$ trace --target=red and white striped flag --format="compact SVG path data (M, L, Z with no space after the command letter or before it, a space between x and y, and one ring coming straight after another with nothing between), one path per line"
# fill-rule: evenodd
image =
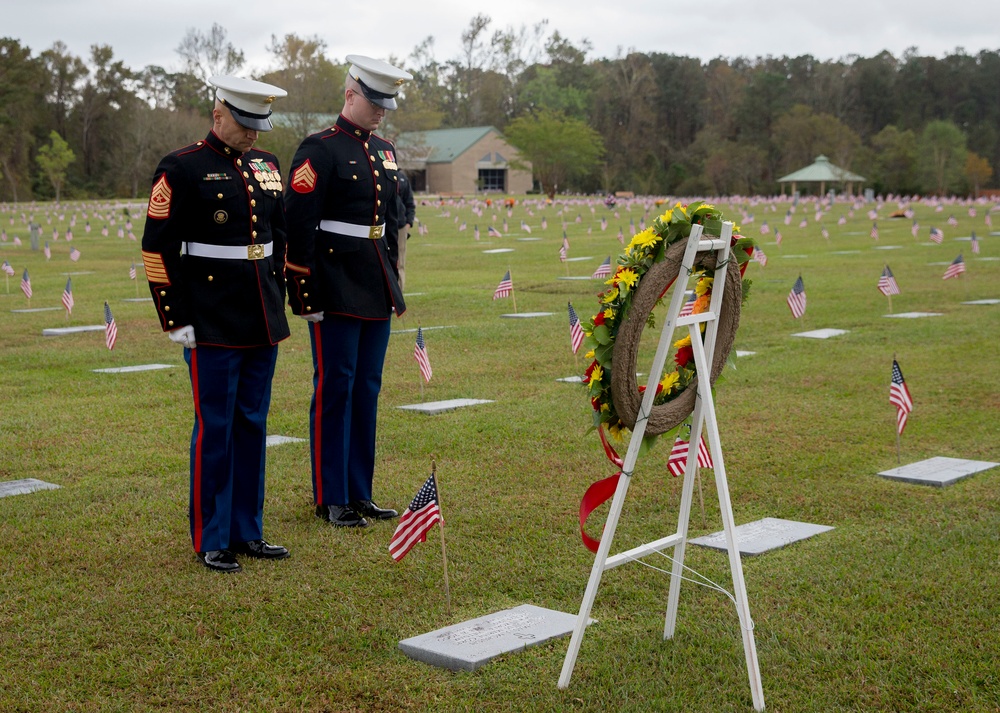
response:
M766 255L762 249L758 246L754 246L754 252L753 257L755 261L759 263L762 267L766 267L768 259Z
M511 294L513 287L510 271L508 270L499 283L493 294L493 300L506 297Z
M898 364L894 358L892 368L890 394L889 402L897 407L897 435L902 433L907 421L908 415L913 409L913 404L911 396Z
M972 230L970 239L971 243L971 252L974 254L980 254L980 245L977 237L974 230L973 232Z
M27 268L25 268L20 285L22 291L29 300L32 296L32 289L29 274Z
M568 314L570 327L571 347L573 353L576 354L583 342L584 336L580 320L572 304L568 302Z
M117 339L117 327L109 306L106 301L104 304L104 313L106 325L106 345L109 350L113 350Z
M877 285L879 290L882 294L887 296L901 294L897 283L888 265L885 265L884 269L880 277Z
M609 255L597 268L592 275L592 279L602 279L608 277L611 273L611 259Z
M137 272L136 267L133 261L129 270L129 276L130 280L137 280Z
M870 233L870 237L877 241L878 241L879 237L879 231L876 223L873 223Z
M689 440L684 440L678 435L673 446L668 462L668 468L675 477L684 474L686 467L689 444ZM709 451L702 436L699 440L697 455L697 463L700 468L713 468L713 462Z
M433 525L442 520L438 500L435 477L433 472L422 486L408 507L401 516L398 525L391 538L388 547L391 557L398 562L418 543L426 541L426 535Z
M787 303L793 315L796 319L802 317L806 310L806 295L802 278L799 276L789 294L787 298Z
M958 254L960 255L947 267L942 279L956 278L962 273L966 272L966 266L962 254Z
M68 278L62 297L62 304L70 315L75 302L72 293L71 282L71 278Z
M72 247L69 254L70 260L74 262L78 261L81 255L80 251L73 247Z
M941 244L943 240L943 232L939 229L935 227L930 227L930 240L935 243Z
M428 384L432 375L432 371L421 327L418 328L414 352L414 356L419 366L420 373Z

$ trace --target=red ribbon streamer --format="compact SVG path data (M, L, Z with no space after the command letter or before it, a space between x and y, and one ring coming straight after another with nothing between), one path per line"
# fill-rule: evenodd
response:
M594 510L613 496L616 490L621 471L612 476L595 482L588 488L582 500L579 513L581 539L585 546L592 552L597 553L600 542L587 535L584 528L586 521L590 514Z

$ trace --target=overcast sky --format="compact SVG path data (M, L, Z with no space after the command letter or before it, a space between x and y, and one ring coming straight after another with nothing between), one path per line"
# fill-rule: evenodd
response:
M855 55L870 57L886 49L899 58L908 47L916 47L920 55L941 57L961 47L968 53L1000 49L1000 3L995 0L960 0L944 4L938 0L676 0L500 0L492 4L472 4L455 0L389 1L350 4L331 0L244 0L240 2L212 3L183 0L151 1L115 0L4 0L0 12L0 36L14 37L37 54L61 39L75 55L87 60L91 44L110 44L117 58L135 71L153 63L173 71L181 66L175 50L190 27L206 33L214 22L224 26L232 43L244 51L251 71L274 67L266 50L272 35L319 36L327 45L327 56L336 63L352 52L386 59L391 54L405 59L422 40L433 35L436 60L443 62L460 56L460 37L477 11L492 17L492 29L517 28L548 20L546 36L555 30L577 46L588 39L593 47L587 59L616 56L620 49L667 53L709 59L717 57L799 56L807 53L823 61Z

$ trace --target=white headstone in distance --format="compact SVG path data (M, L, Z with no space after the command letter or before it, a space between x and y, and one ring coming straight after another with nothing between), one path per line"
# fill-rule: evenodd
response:
M976 473L996 467L999 463L942 457L935 457L900 467L877 473L882 477L914 484L927 485L938 487L944 487Z
M735 527L734 533L737 549L742 555L758 555L771 550L780 548L797 541L834 529L834 527L775 518L763 518L763 519ZM708 535L691 539L690 543L720 550L728 550L724 530Z
M848 330L844 330L828 328L813 330L805 332L792 334L792 336L817 339L826 339L848 333Z
M407 410L430 414L437 414L465 407L488 403L492 403L492 400L473 399L465 398L455 399L399 406L398 408L402 410Z

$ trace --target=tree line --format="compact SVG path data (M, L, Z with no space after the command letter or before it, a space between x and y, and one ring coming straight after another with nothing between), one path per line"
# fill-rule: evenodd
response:
M876 191L910 194L974 194L995 183L1000 157L1000 51L984 50L972 56L959 48L944 58L925 57L912 47L897 58L891 52L821 61L811 56L701 59L655 52L621 51L614 58L590 58L591 44L568 40L544 21L531 26L494 28L490 17L479 13L462 33L460 54L441 62L435 57L433 37L427 37L405 58L385 58L415 75L404 88L399 110L389 114L383 133L392 138L402 132L489 125L498 128L535 165L535 176L543 190L689 195L775 193L778 179L825 154L834 164L865 176ZM260 137L259 146L274 151L285 166L303 136L328 124L340 108L346 64L329 56L319 37L273 36L267 49L273 65L253 72L222 26L189 30L177 47L178 65L174 70L152 65L136 70L116 59L110 45L93 45L87 58L74 56L61 41L37 54L14 38L0 38L0 200L144 195L158 157L207 134L213 93L206 80L214 74L241 74L277 84L290 92L274 109L282 114L275 130Z

